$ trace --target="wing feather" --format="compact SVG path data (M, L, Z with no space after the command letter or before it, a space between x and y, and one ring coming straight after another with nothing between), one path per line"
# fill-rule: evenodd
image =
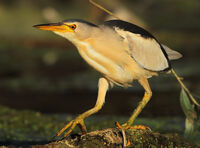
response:
M138 64L142 67L148 70L155 71L164 71L170 69L170 65L167 53L166 52L162 45L158 42L154 36L144 29L136 25L120 20L111 20L104 22L103 26L104 25L113 28L123 39L125 44L127 44L124 46L129 48L125 49Z
M130 53L133 58L139 65L148 70L155 71L163 71L169 69L170 67L169 63L167 58L163 52L162 47L154 38L145 38L139 35L140 34L135 34L130 32L121 30L116 28L115 30L123 37L126 44L128 44L129 49Z

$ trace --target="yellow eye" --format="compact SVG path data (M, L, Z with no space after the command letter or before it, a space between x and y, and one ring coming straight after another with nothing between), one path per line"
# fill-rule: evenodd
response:
M70 26L74 31L76 29L76 25L74 24Z

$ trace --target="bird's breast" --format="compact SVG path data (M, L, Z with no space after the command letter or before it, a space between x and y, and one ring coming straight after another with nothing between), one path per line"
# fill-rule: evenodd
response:
M108 46L103 46L99 45L98 47L88 42L81 42L77 47L80 54L86 62L90 65L95 69L104 75L109 79L115 83L122 85L126 85L129 83L131 83L133 78L132 77L130 72L126 66L125 61L121 60L126 58L120 57L123 55L118 55L116 50L113 52L114 49L109 49Z
M112 61L110 61L106 58L104 57L94 50L93 49L90 45L86 43L82 43L82 44L78 46L78 50L80 54L86 62L97 70L104 74L108 74L108 71L102 63L103 61L108 63L110 62ZM99 63L98 61L99 61L100 58L102 62Z

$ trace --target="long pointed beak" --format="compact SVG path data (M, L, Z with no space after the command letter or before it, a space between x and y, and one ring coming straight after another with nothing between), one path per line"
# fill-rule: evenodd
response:
M53 31L60 32L69 32L69 27L68 27L62 23L51 23L47 24L43 24L35 25L33 27L37 28L38 29L51 31L55 32Z

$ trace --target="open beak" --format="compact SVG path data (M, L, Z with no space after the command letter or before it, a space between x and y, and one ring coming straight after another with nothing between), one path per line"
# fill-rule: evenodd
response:
M35 25L33 27L43 30L46 30L56 32L62 32L62 33L66 32L70 32L70 28L66 25L62 23L51 23L47 24L43 24Z

